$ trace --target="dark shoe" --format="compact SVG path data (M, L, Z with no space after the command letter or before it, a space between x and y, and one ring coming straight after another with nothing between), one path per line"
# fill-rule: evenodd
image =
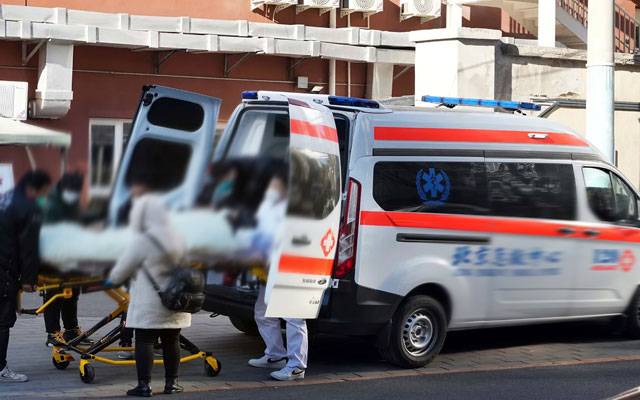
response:
M136 387L130 390L125 393L129 396L144 397L152 397L153 394L151 388L150 388L148 383L140 381Z
M183 391L183 387L174 382L166 382L164 390L164 394L171 394L182 393Z
M46 343L45 343L47 347L51 347L58 346L65 343L63 336L60 332L56 332L52 333L48 333Z
M79 336L83 334L83 333L79 327L73 329L65 330L63 337L66 342L70 342ZM87 338L85 338L79 342L79 344L84 345L91 345L95 342Z

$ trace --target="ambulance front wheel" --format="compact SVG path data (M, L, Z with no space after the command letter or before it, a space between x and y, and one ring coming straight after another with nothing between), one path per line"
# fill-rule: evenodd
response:
M447 318L444 308L439 302L430 296L417 295L408 298L398 309L393 317L386 341L380 348L382 356L388 361L396 365L406 368L417 368L428 364L441 350L446 336Z

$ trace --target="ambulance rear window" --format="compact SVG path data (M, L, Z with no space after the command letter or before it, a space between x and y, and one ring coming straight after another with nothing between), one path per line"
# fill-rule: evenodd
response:
M524 163L514 162L448 162L413 161L409 162L378 162L374 168L373 197L383 210L392 211L440 213L573 220L576 215L576 193L573 167L569 164Z

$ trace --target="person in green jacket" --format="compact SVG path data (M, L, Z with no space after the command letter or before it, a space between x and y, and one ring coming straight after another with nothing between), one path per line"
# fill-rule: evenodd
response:
M75 172L70 172L64 174L53 190L49 194L42 205L44 215L44 223L48 224L64 222L78 222L80 218L80 197L84 179L82 174ZM82 333L78 323L77 312L79 292L74 289L72 298L57 300L45 309L44 316L47 335L46 346L52 346L62 341L68 342ZM50 290L45 293L44 300L45 302L61 291L57 290ZM61 333L60 319L62 319L65 331ZM88 340L82 344L90 344Z

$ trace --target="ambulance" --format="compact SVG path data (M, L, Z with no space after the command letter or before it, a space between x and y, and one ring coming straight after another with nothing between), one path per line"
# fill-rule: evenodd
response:
M167 175L168 203L177 208L193 206L206 179L209 162L245 157L269 157L290 162L289 197L285 238L270 268L267 282L269 315L309 318L318 332L376 337L381 354L392 363L405 367L419 367L428 363L441 351L447 331L604 318L622 320L629 336L640 337L640 268L638 261L640 246L639 195L627 179L578 134L545 119L519 115L537 109L537 104L424 96L423 100L446 106L436 108L392 107L370 100L333 96L263 91L245 92L217 144L213 139L221 101L207 96L155 86L145 88L111 202L111 218L127 200L127 172L137 163L152 158ZM253 302L257 291L251 276L228 278L210 275L205 309L226 316L241 330L251 330ZM509 112L461 111L459 106L481 106Z

